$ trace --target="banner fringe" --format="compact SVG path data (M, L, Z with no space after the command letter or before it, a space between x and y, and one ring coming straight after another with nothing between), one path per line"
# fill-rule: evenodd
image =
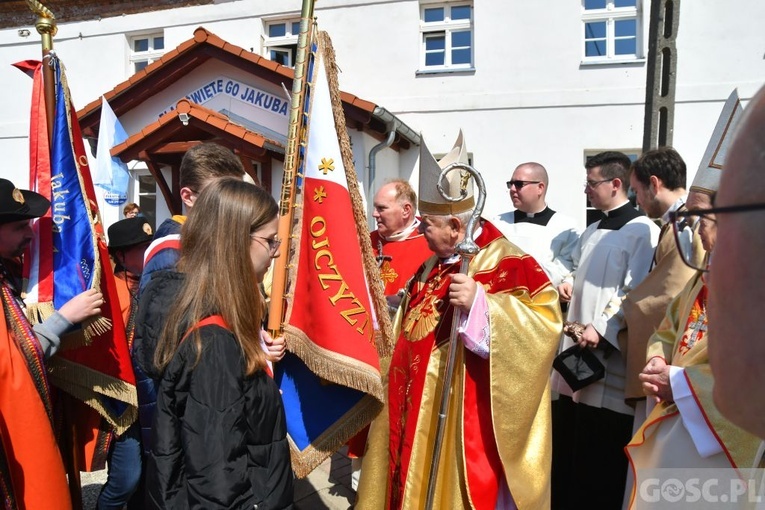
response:
M319 377L333 383L342 385L372 395L382 403L384 396L384 392L379 370L366 364L369 370L365 370L359 361L354 359L349 360L334 353L321 348L312 342L305 333L291 325L287 325L284 332L286 341L290 351L297 355L310 370Z
M52 315L55 311L54 307L52 302L40 302L38 303L34 303L26 304L26 315L31 325L41 323Z
M95 317L83 323L83 328L86 345L89 345L93 342L94 338L109 332L112 328L112 321L106 317L100 316Z
M48 360L48 374L51 384L64 391L93 408L114 427L117 435L124 433L130 425L134 423L138 415L138 405L137 392L135 386L115 378L109 377L88 367L78 364L59 356L54 356ZM116 399L128 405L127 409L119 415L109 412L101 401L101 397L107 397Z
M304 478L335 452L341 448L346 441L341 441L340 438L349 438L355 435L368 424L379 413L383 406L380 402L370 396L366 396L339 420L340 426L329 428L308 447L301 452L288 435L293 470L297 478Z

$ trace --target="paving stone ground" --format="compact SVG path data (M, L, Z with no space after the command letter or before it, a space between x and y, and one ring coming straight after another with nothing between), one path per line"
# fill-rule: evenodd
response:
M353 508L355 493L351 487L351 462L345 454L343 449L328 459L305 478L295 481L294 492L295 510L348 510ZM95 510L96 502L101 487L106 480L106 470L81 474L81 484L83 492L83 510Z

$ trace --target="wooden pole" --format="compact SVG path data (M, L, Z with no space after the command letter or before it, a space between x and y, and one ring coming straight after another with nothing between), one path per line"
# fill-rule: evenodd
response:
M303 0L292 91L291 97L287 144L280 202L280 215L277 235L282 241L282 248L279 258L275 259L271 291L268 323L267 327L272 337L279 337L283 332L284 298L287 281L287 265L290 255L293 220L293 209L295 197L295 185L299 160L299 149L303 142L305 120L304 115L304 103L307 81L307 67L313 20L314 0Z

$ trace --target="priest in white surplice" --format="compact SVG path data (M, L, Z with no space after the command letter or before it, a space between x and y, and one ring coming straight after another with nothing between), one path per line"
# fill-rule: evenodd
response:
M550 209L546 202L546 195L549 183L547 171L540 163L528 162L518 166L507 183L508 191L515 210L506 212L494 218L493 222L505 237L535 259L545 271L553 285L557 287L566 275L573 271L573 255L581 230L573 218Z
M606 367L605 377L576 392L571 389L557 372L553 372L552 387L561 394L560 400L553 403L553 508L621 508L627 470L627 460L622 450L631 437L634 409L624 402L625 376L625 363L617 336L626 326L621 307L625 295L645 278L649 271L660 229L628 202L630 159L620 152L604 152L593 157L586 163L587 177L585 192L592 205L604 213L603 219L590 225L581 236L573 257L576 270L572 280L567 277L559 287L559 293L572 295L567 320L578 322L586 326L578 341L581 347L591 350ZM573 346L573 340L565 336L560 344L562 350Z

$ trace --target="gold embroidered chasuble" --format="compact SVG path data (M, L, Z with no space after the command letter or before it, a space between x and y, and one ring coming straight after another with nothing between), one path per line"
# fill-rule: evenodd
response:
M537 263L508 241L487 221L476 241L482 249L470 264L468 272L486 291L490 332L490 356L486 361L464 348L460 342L436 485L434 508L494 508L502 476L519 509L544 509L550 506L550 483L551 443L549 374L562 326L557 293ZM447 300L449 275L458 271L458 264L439 264L434 256L413 277L396 320L398 340L388 373L386 407L372 424L356 505L358 510L388 508L418 509L424 507L440 399L439 382L443 380L453 311Z
M706 318L706 287L698 272L669 306L664 319L656 332L650 339L646 359L661 357L669 364L683 368L694 398L712 432L722 447L722 452L703 458L698 453L684 424L676 404L667 402L657 404L625 449L637 481L636 486L640 485L640 469L680 467L717 468L756 468L758 448L761 440L736 426L721 415L712 400L713 377L710 369L707 349ZM634 485L630 508L635 505L635 489Z

